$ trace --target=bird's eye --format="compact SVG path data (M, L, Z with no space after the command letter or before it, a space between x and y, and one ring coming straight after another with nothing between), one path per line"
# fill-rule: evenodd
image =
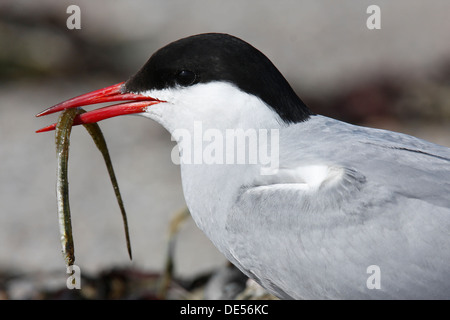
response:
M193 72L189 70L181 70L177 75L176 80L179 85L186 86L190 85L194 83L196 79L196 74Z

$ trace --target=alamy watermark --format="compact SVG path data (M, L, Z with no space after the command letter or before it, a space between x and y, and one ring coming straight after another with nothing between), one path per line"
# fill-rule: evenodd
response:
M67 278L66 283L67 288L71 290L74 289L81 289L81 270L79 266L75 265L71 265L67 267L67 271L66 272L71 275Z
M371 5L367 7L366 13L371 15L367 18L366 23L366 25L369 30L377 30L381 29L381 10L379 6L377 5Z
M370 30L377 30L381 29L381 8L377 5L369 5L366 10L366 13L371 15L366 19L366 27ZM71 15L66 19L66 25L69 30L81 29L81 10L79 6L75 5L69 5L66 10L66 13Z
M178 146L174 147L171 153L171 157L174 164L227 164L260 165L260 175L266 175L275 174L279 167L279 129L241 129L243 128L221 130L213 128L203 129L203 125L201 121L195 121L193 125L193 130L183 129L177 129L172 132L172 140L178 142Z
M81 29L81 10L79 6L75 5L69 5L67 8L66 13L71 15L67 18L66 23L66 25L69 30L80 29Z
M377 265L370 265L369 267L368 265L366 272L371 275L367 278L366 284L367 289L381 289L381 270L379 266Z

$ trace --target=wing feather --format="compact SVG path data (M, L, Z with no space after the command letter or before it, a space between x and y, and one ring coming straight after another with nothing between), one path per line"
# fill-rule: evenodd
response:
M273 290L275 294L296 298L450 298L450 292L450 192L450 149L429 143L419 139L386 131L353 126L323 117L293 135L288 127L282 138L280 168L276 175L256 178L254 183L242 187L226 222L236 230L230 237L230 251L235 263L245 272ZM381 290L370 290L367 286L367 268L372 265L380 266L381 273ZM300 135L309 143L301 144L293 138ZM253 253L248 254L247 242L252 242ZM317 174L307 175L312 170Z

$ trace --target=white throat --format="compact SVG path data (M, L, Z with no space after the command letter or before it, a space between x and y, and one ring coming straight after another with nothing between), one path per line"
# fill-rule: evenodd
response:
M259 144L266 134L268 144L272 143L274 132L285 126L283 122L275 112L256 96L245 93L235 86L226 82L213 82L206 84L199 84L185 88L176 88L148 91L143 94L168 102L152 106L142 115L157 121L169 131L183 152L181 166L182 181L186 200L192 215L199 227L209 236L210 230L206 230L209 225L225 225L225 213L228 208L216 206L233 203L232 199L227 199L223 197L234 197L240 186L233 183L245 183L247 175L252 180L256 174L261 174L261 164L270 167L273 163L266 162L271 151L267 150L265 161L262 154L257 154L255 164L255 157L251 158L251 139L256 138ZM227 148L229 141L230 134L240 134L237 130L244 134L244 139L239 143L234 135L235 147L233 151ZM248 148L244 162L239 162L239 153L244 148ZM220 147L223 151L220 163L220 155L211 161L206 158L217 154ZM200 132L202 145L199 151L198 139L196 146L194 139L198 138ZM183 163L183 157L189 155L188 163ZM241 179L230 179L230 175L238 175ZM256 153L260 150L260 145L256 145ZM213 143L216 149L211 151ZM230 152L237 153L230 156Z
M167 101L167 103L162 103L149 107L146 113L142 115L150 118L160 123L170 132L180 128L189 129L193 127L194 121L201 121L204 128L213 128L221 130L240 128L246 129L251 128L257 129L262 128L278 128L283 125L283 122L275 112L256 96L245 93L235 86L227 82L212 82L205 84L198 84L184 88L180 87L158 90L151 90L140 93L160 100Z

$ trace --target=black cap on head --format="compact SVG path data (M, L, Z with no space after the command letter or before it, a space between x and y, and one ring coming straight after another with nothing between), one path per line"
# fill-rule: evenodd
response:
M296 94L283 76L266 56L254 47L240 39L230 35L217 33L206 33L184 38L171 43L155 52L141 69L125 83L125 89L130 92L140 92L152 89L160 89L178 86L187 86L199 83L206 83L214 81L224 81L232 83L240 89L261 99L275 111L287 123L297 123L307 119L313 114Z

